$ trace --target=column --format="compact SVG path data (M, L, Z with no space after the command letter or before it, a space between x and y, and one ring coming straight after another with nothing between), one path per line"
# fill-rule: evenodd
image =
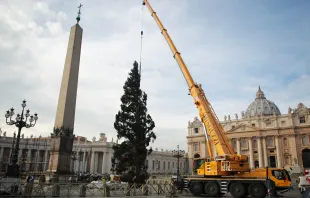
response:
M101 166L102 170L102 174L106 173L104 164L105 162L105 160L104 159L107 154L108 153L102 152L102 168Z
M94 169L95 159L95 152L93 152L95 151L91 152L91 156L90 169L90 173L94 173Z
M109 154L108 152L105 152L104 161L103 165L104 167L104 171L106 172L110 172L108 171L109 167L108 169L109 162L108 164L109 156L108 158Z
M282 158L283 156L281 154L281 150L280 146L279 141L280 136L276 136L275 139L276 146L277 160L277 166L278 168L282 167Z
M114 152L110 151L108 157L108 172L109 174L112 167L112 161L113 153Z
M241 154L240 142L240 138L237 138L236 144L238 145L236 145L237 149L237 154Z
M81 170L81 169L83 165L83 161L82 156L83 156L81 151L79 151L79 155L78 166L78 171L80 174Z
M268 161L268 157L266 143L266 137L263 137L263 149L264 159L264 163L265 167L269 166Z
M301 165L298 162L297 146L296 141L296 135L293 134L289 136L289 147L291 148L292 160L291 158L292 162L292 165Z
M14 149L10 148L9 156L8 157L8 161L10 165L13 155L13 150Z
M82 172L86 172L86 158L85 160L86 156L86 151L83 152L83 157L82 168Z
M44 166L43 171L46 171L48 168L49 161L48 158L48 150L45 150L44 159Z
M19 149L18 158L18 163L22 164L21 163L21 161L23 149L21 148Z
M94 159L94 173L98 173L98 152L95 152Z
M264 167L263 160L263 154L262 150L261 137L258 137L257 140L258 151L259 163L259 168L263 168Z
M88 151L86 155L87 155L86 160L87 161L86 170L87 173L92 173L90 172L91 166L91 151Z
M249 153L250 159L249 164L250 162L250 168L253 168L254 166L254 162L253 151L252 138L250 138L252 137L248 138Z
M32 150L28 148L27 159L27 164L26 168L27 166L26 170L29 171L31 167L31 162Z
M1 147L0 150L0 159L3 163L3 157L4 147Z
M1 159L0 164L0 169L1 171L4 163L3 153L4 151L4 147L1 147L0 150L0 161Z

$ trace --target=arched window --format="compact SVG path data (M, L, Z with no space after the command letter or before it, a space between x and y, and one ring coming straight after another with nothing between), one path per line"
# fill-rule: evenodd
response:
M288 146L288 142L287 138L284 138L283 141L284 146Z
M302 139L302 144L303 146L307 146L308 144L308 137L307 136L303 136Z
M268 147L274 147L274 143L273 138L268 138L267 143Z

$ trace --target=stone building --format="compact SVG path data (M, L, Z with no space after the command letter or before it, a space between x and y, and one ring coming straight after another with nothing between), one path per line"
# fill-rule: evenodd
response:
M225 130L226 134L236 153L249 156L249 162L251 167L281 167L300 166L301 168L310 167L310 147L309 143L310 133L310 109L300 102L295 109L288 108L287 114L282 114L276 104L266 98L262 90L259 88L256 94L256 98L248 107L246 111L242 111L240 118L237 113L232 119L230 115L224 117L224 121L220 122ZM196 153L203 157L208 157L205 141L205 131L203 125L196 117L193 122L189 122L188 127L188 134L187 138L189 158L191 159ZM215 152L214 145L213 147L214 154Z
M70 167L73 172L81 172L102 174L103 173L111 173L110 170L112 165L111 160L113 153L112 146L118 143L113 141L107 141L107 137L103 132L97 141L95 136L90 142L87 138L81 136L77 136L74 141ZM20 142L19 160L18 162L23 170L27 172L34 172L38 173L47 171L50 157L51 142L51 138L33 137L34 136L26 137L22 134ZM177 159L172 156L172 151L154 149L151 155L147 156L148 172L154 174L172 174L177 172ZM12 156L12 145L14 141L14 137L8 137L5 131L2 135L2 133L0 128L0 170L1 174L4 174ZM180 173L188 172L188 161L185 156L184 158L180 158Z

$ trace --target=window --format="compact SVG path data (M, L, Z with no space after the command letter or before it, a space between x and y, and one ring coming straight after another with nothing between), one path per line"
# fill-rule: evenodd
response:
M232 129L236 128L235 127L235 125L232 125Z
M158 161L158 170L160 170L160 161Z
M252 123L252 127L255 127L255 123Z
M300 123L305 123L305 116L303 116L298 119L300 119Z
M165 166L166 164L164 160L163 165L163 170L165 170Z
M168 162L168 170L170 170L170 162Z
M153 159L152 166L153 171L155 168L155 161Z
M232 141L232 145L235 151L237 148L236 141Z
M268 138L267 143L268 147L274 147L274 145L273 138Z
M257 140L254 140L253 143L253 148L257 148Z
M174 168L174 161L172 164L172 168Z
M245 139L244 138L241 142L241 147L243 148L247 148L248 146L247 140Z
M198 128L194 128L194 133L198 133L199 131L199 129Z
M272 175L278 179L279 180L286 180L286 175L284 171L285 170L273 170L272 173Z
M303 136L302 139L302 145L304 146L308 146L308 137L307 136Z
M199 151L199 143L195 143L194 146L194 151L197 151L195 152Z

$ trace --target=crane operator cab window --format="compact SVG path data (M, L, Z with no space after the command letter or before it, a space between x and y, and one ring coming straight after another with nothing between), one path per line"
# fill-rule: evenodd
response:
M194 159L193 165L193 169L194 173L197 173L197 168L198 170L200 166L203 165L205 160L203 159Z
M286 172L285 174L284 170L273 170L272 173L273 176L279 180L286 180L287 179L286 176Z

